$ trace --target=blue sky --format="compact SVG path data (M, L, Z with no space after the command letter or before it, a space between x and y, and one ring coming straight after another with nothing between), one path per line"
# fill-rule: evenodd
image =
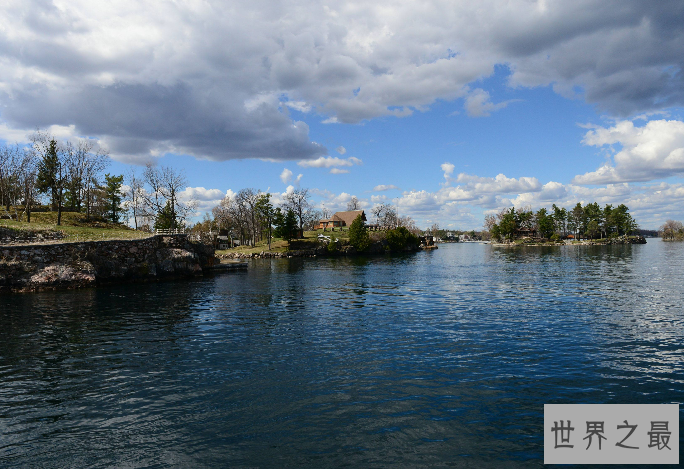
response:
M111 173L124 173L149 161L184 171L188 182L187 196L199 201L198 218L227 195L246 187L268 191L278 200L295 187L309 188L318 207L342 211L351 196L357 196L366 210L387 201L425 227L434 223L453 229L480 229L485 215L512 206L574 206L577 202L626 203L644 228L656 228L668 218L684 220L684 76L684 7L681 2L583 1L381 2L219 2L190 0L175 2L63 2L12 0L0 9L7 20L0 34L0 139L21 142L37 126L63 138L92 138L112 154Z

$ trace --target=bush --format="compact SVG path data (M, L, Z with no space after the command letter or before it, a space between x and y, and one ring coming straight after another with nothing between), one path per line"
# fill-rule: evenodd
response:
M334 254L338 252L339 250L337 238L336 240L334 236L331 236L330 240L328 243L326 248L329 253Z
M365 225L361 215L359 215L355 219L350 226L349 231L349 243L359 252L366 250L370 245L370 239L367 228Z
M386 238L390 251L401 251L411 246L412 247L418 246L419 242L418 237L411 233L404 227L398 227L398 228L386 231Z

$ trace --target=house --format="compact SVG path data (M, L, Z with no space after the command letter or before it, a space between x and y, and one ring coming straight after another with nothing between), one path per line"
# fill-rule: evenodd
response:
M317 228L325 230L329 228L334 231L335 228L349 227L356 218L361 215L364 222L366 221L366 216L364 210L353 210L355 211L336 212L333 216L328 219L320 220Z
M220 236L216 236L214 245L216 249L223 250L229 249L231 248L233 243L231 241L230 237L226 236L224 236L218 235Z

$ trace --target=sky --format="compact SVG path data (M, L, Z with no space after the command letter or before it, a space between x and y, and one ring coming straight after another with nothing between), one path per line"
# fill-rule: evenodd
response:
M271 193L276 203L294 188L308 188L315 206L331 211L343 210L354 195L368 212L377 203L391 203L425 228L437 222L444 229L482 229L484 216L507 207L572 207L577 203L626 204L642 228L655 229L669 219L684 220L684 1L649 2L624 0L394 1L198 1L5 0L0 7L0 141L23 144L37 127L64 139L89 138L110 152L109 173L140 172L147 162L183 171L189 183L184 195L198 201L197 219L227 196L248 187Z

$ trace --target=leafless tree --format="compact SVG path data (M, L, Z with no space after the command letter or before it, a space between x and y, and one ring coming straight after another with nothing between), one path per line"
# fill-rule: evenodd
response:
M20 182L23 165L28 153L18 145L13 146L6 146L0 147L0 206L2 206L6 214L11 217L10 210L12 206L16 206L22 195L22 190Z
M218 231L225 230L231 231L234 226L233 219L230 210L231 200L230 196L226 195L222 201L217 206L212 209L212 214L217 225Z
M96 146L92 140L86 139L78 139L70 160L70 169L69 171L73 194L72 196L77 207L80 211L81 203L85 202L86 210L86 219L90 218L92 198L92 191L100 182L100 177L110 162L107 150Z
M383 227L387 229L393 229L399 226L399 218L397 213L397 209L392 205L387 203L383 203L376 206L372 209L372 213L376 219L378 224Z
M143 179L150 189L144 192L145 204L150 213L154 213L157 218L167 206L169 207L171 223L172 228L179 228L196 207L196 201L192 200L184 200L180 197L180 193L186 188L187 180L182 172L177 172L173 169L169 167L156 167L151 164L148 164L143 174Z
M395 228L400 227L404 227L410 232L416 235L421 235L421 230L416 224L414 220L409 216L404 216L402 217L397 217L397 220Z
M672 220L667 220L659 229L661 237L667 240L672 240L682 238L684 235L684 228L682 223L678 221Z
M299 228L303 230L305 226L312 218L313 207L310 201L311 197L307 189L301 188L300 189L296 189L286 195L283 207L284 211L291 210L294 212L299 222Z
M261 226L258 222L258 214L256 209L260 194L258 190L248 188L246 189L241 189L236 195L231 205L233 218L238 224L241 234L241 242L249 241L251 246L255 246L256 241L260 234Z
M353 196L347 204L347 211L352 211L361 210L360 203L357 197Z
M126 206L133 216L135 230L138 230L138 220L141 218L147 218L149 215L145 208L145 198L144 181L137 176L133 170L130 170L127 176L128 189L125 192L124 197Z
M484 223L484 227L485 231L490 232L491 232L492 228L497 224L497 216L490 214L486 215L485 214Z

